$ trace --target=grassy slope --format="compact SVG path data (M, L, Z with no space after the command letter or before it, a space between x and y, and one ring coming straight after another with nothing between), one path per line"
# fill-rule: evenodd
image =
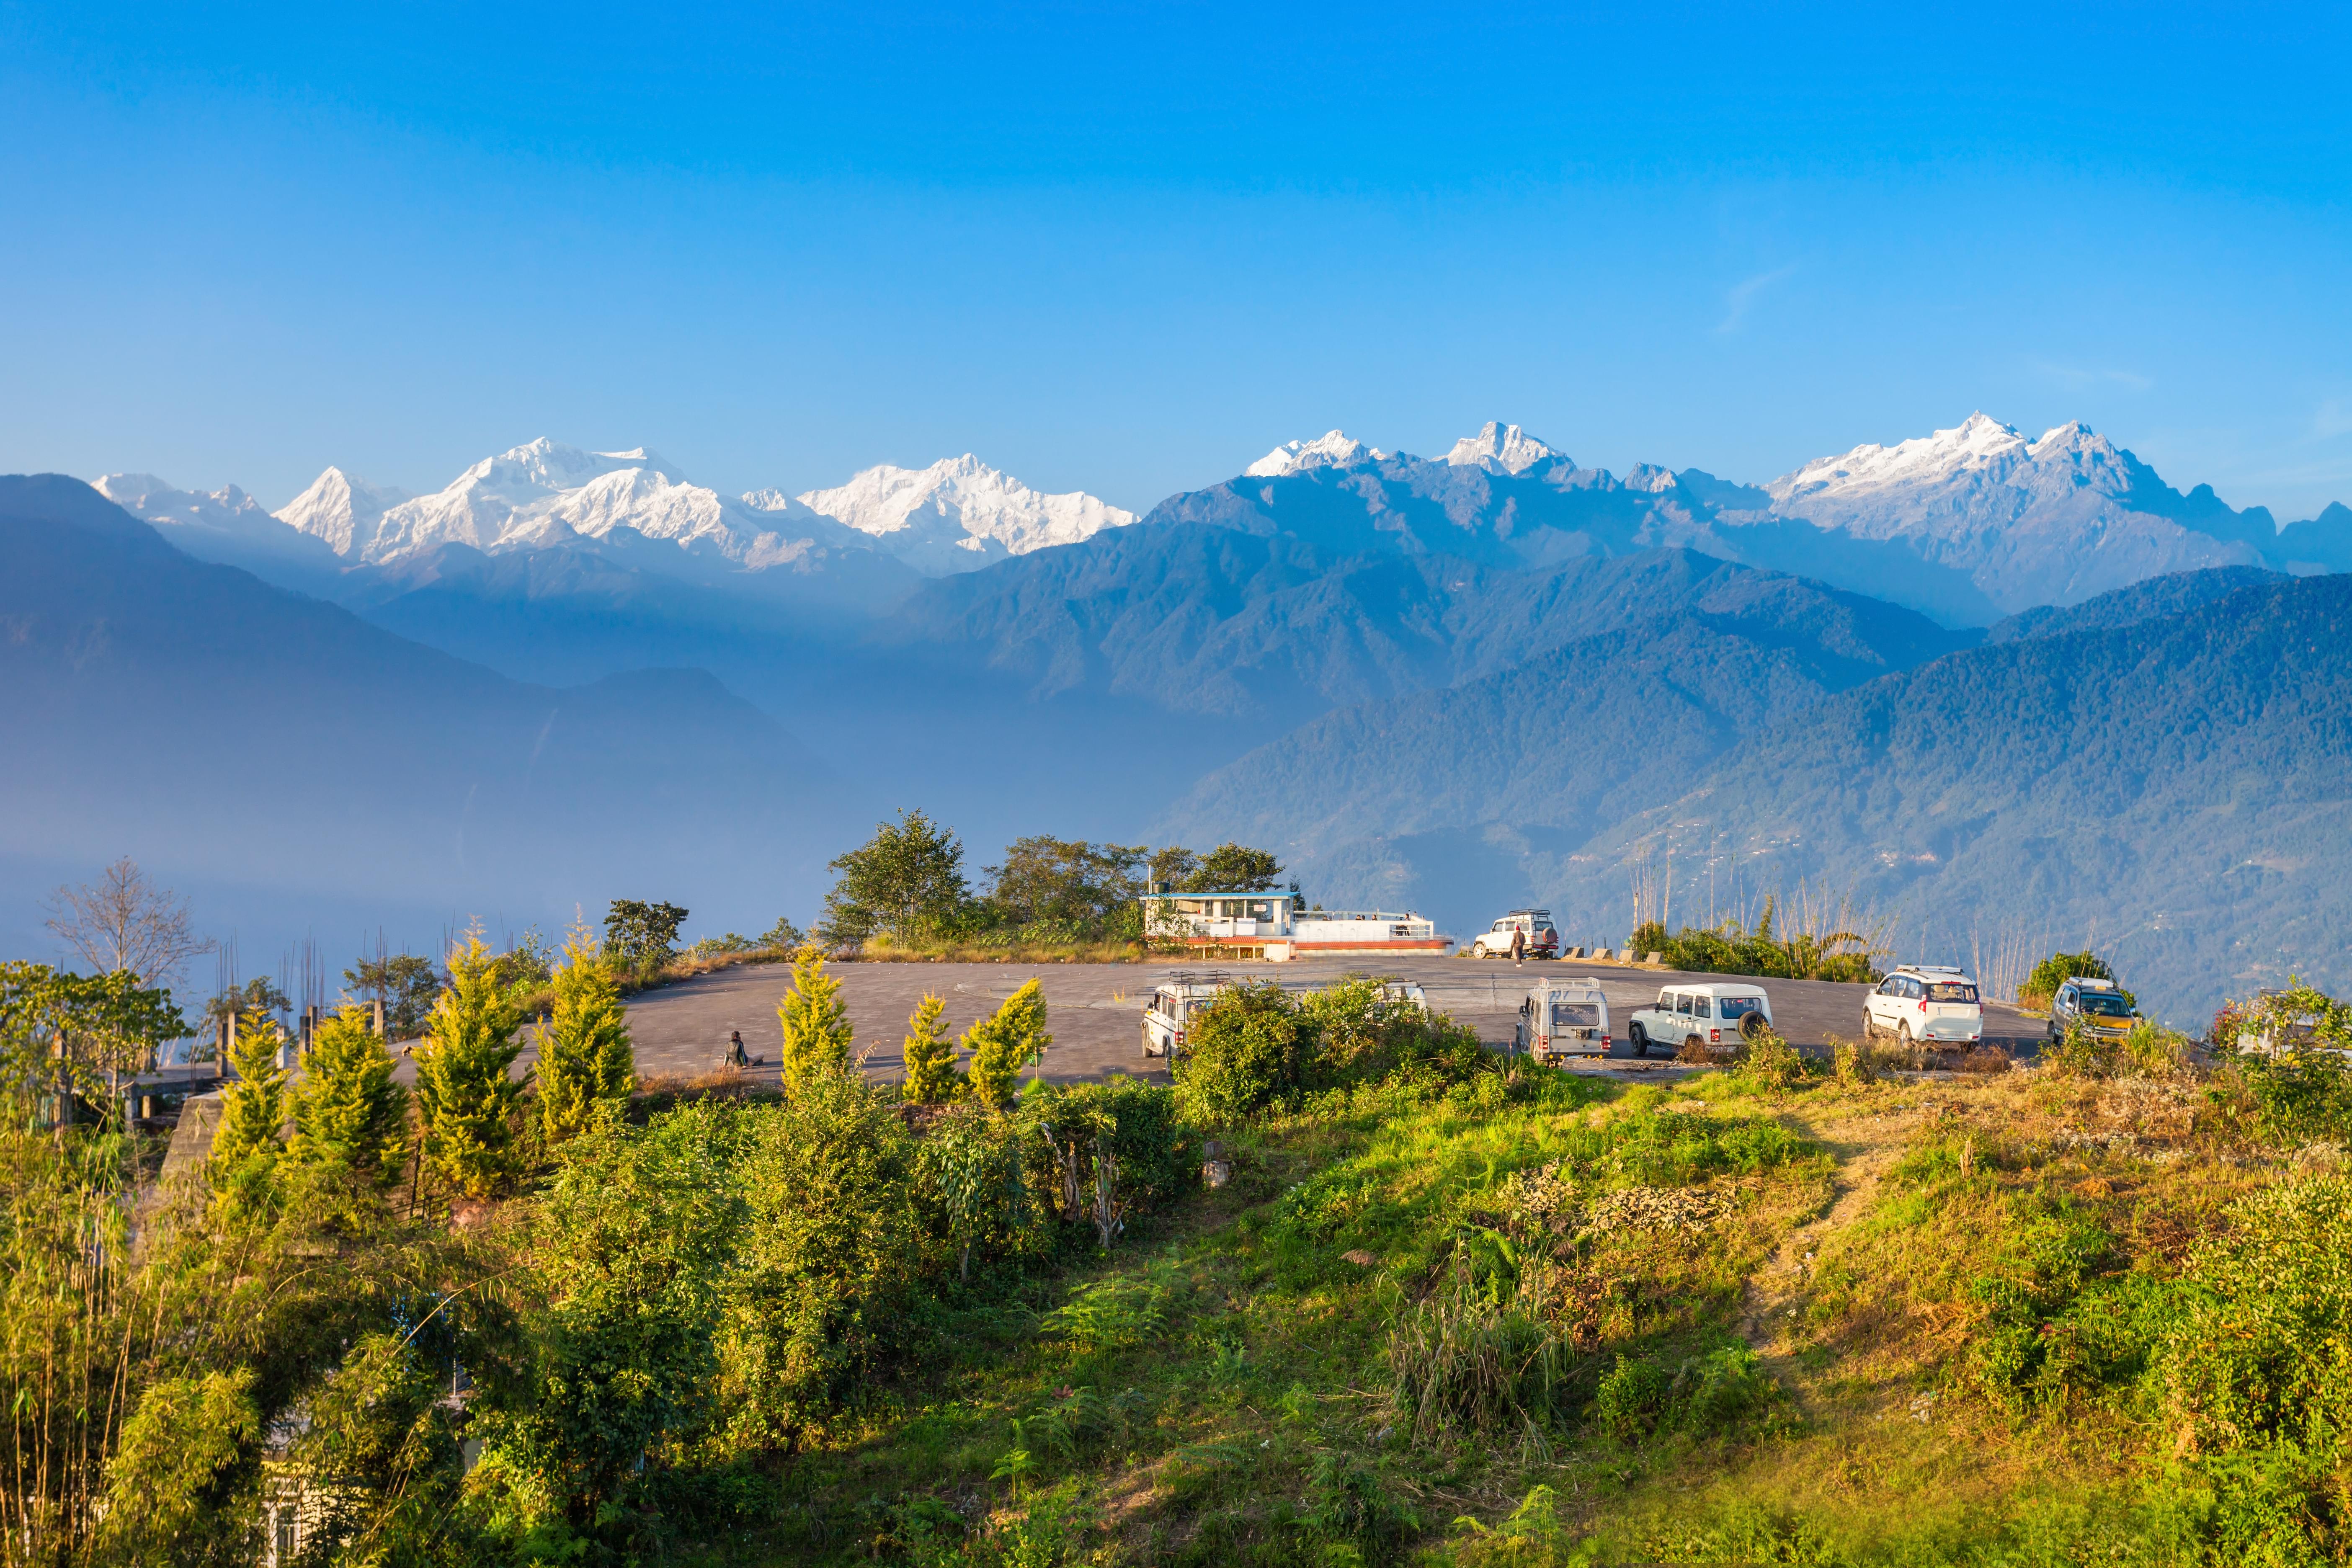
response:
M958 1324L950 1351L878 1398L862 1432L798 1461L786 1524L730 1561L1312 1562L1416 1558L1490 1561L1627 1561L2061 1560L2120 1529L2133 1473L2162 1442L2131 1425L2124 1400L2036 1393L2058 1309L2014 1294L2168 1275L2220 1207L2263 1176L2193 1121L2198 1091L2183 1084L2076 1086L2046 1078L1811 1085L1773 1096L1722 1072L1634 1089L1545 1072L1498 1093L1420 1101L1390 1088L1250 1132L1234 1150L1236 1176L1082 1277L1047 1287L1044 1302L1091 1302L1084 1322L997 1318ZM1384 1350L1391 1325L1449 1276L1458 1238L1520 1237L1520 1298L1575 1350L1567 1413L1547 1427L1413 1439L1391 1406ZM1741 1413L1608 1436L1590 1397L1621 1354L1670 1370L1714 1346L1752 1345L1779 1394ZM1692 1228L1610 1223L1574 1245L1575 1227L1513 1200L1515 1173L1549 1167L1574 1181L1572 1215L1613 1188L1678 1189L1721 1212ZM1552 1488L1500 1534L1481 1535L1538 1487ZM1030 1454L1025 1475L1002 1475L1016 1446Z

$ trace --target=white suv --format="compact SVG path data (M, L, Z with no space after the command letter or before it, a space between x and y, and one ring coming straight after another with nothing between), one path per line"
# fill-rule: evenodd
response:
M1948 966L1905 965L1889 973L1866 997L1863 1032L1870 1038L1890 1036L1903 1043L1968 1044L1980 1040L1983 1031L1983 1015L1977 985L1961 969Z
M1654 1003L1633 1013L1627 1030L1637 1055L1647 1056L1654 1046L1671 1055L1689 1045L1726 1052L1736 1048L1742 1038L1773 1026L1767 993L1752 981L1675 984L1663 988Z
M1496 921L1489 931L1475 937L1470 946L1470 955L1476 958L1508 957L1515 933L1524 933L1523 954L1530 958L1550 958L1558 956L1559 947L1557 929L1548 910L1517 910Z

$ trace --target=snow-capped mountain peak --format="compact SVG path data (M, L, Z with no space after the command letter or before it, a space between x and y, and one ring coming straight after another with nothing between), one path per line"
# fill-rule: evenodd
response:
M997 560L1055 545L1078 542L1107 528L1128 526L1136 515L1082 492L1041 493L966 453L915 470L884 464L861 471L842 486L804 492L793 504L855 528L919 571L934 575L977 569ZM744 496L746 505L768 511L784 499L779 491L762 489Z
M397 487L373 485L331 465L298 497L273 514L281 522L325 542L339 555L350 555L356 533L373 531L374 526L387 510L411 499L410 493Z
M2030 444L2019 431L1978 411L1958 426L1888 447L1868 443L1840 455L1819 458L1765 486L1777 502L1817 496L1856 496L1946 481L1962 473L2001 474L2013 467L2028 454Z
M1341 430L1334 429L1311 441L1289 440L1244 469L1244 477L1262 478L1286 477L1325 467L1349 468L1367 460L1377 460L1382 454L1345 435Z
M1526 434L1519 426L1488 421L1475 436L1459 438L1444 461L1456 467L1473 466L1512 475L1557 461L1572 468L1574 462L1544 442Z
M124 510L165 531L189 530L244 537L266 532L275 527L258 502L234 483L210 492L180 490L153 474L119 473L101 476L92 487Z

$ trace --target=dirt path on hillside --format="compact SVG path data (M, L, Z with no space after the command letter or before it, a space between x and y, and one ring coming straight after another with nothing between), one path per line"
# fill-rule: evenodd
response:
M1853 1117L1840 1124L1833 1138L1811 1126L1798 1129L1822 1145L1834 1160L1833 1196L1827 1209L1790 1231L1769 1260L1747 1280L1739 1331L1776 1380L1801 1407L1803 1381L1795 1361L1798 1318L1821 1245L1831 1236L1857 1221L1871 1207L1885 1173L1895 1164L1921 1119L1921 1111L1906 1108L1904 1111Z

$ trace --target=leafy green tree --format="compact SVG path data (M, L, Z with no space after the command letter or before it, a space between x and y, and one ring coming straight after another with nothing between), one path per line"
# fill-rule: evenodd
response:
M838 981L826 973L824 956L814 947L803 949L794 960L793 987L781 1000L777 1010L782 1036L781 1060L782 1084L789 1094L798 1094L819 1079L847 1072L854 1033Z
M821 929L827 941L856 943L877 934L913 938L950 925L963 915L971 899L962 869L962 846L955 833L936 824L921 810L901 811L899 822L880 824L869 842L829 862L838 879L826 897Z
M394 1080L394 1061L383 1041L373 1033L368 1014L353 1002L322 1023L303 1059L304 1078L289 1093L293 1131L289 1151L305 1163L333 1163L380 1180L396 1174L406 1152L407 1091Z
M983 868L989 882L988 899L1008 921L1018 925L1050 920L1097 928L1143 891L1138 875L1145 863L1146 848L1032 836L1009 845L1003 864Z
M1176 1090L1185 1117L1205 1125L1228 1125L1298 1089L1312 1047L1311 1031L1296 1000L1273 982L1244 983L1225 991L1198 1015L1188 1032L1187 1049L1176 1067Z
M290 1011L291 1002L270 977L257 976L239 987L227 990L205 1002L205 1016L206 1024L216 1032L221 1020L252 1012L281 1016Z
M743 1190L751 1212L740 1242L730 1249L729 1321L722 1341L721 1390L730 1436L747 1447L788 1450L858 1391L877 1359L922 1331L919 1314L908 1310L941 1260L913 1179L917 1142L897 1114L896 1098L856 1074L824 1075L781 1107L763 1108L751 1120L758 1139L743 1167Z
M584 930L575 931L552 975L553 1004L549 1024L543 1028L536 1079L542 1131L551 1147L580 1134L602 1117L625 1105L635 1083L632 1045L616 983Z
M794 952L806 943L807 937L788 916L780 916L773 925L759 940L757 945L771 951L784 952Z
M226 1174L245 1166L255 1154L276 1155L288 1111L287 1072L279 1065L279 1054L287 1037L279 1023L257 1009L240 1017L228 1059L236 1078L224 1089L222 1113L211 1151L215 1168Z
M403 953L360 960L356 968L343 971L344 984L354 994L384 1004L386 1038L394 1040L414 1039L421 1035L443 981L428 958Z
M989 1017L976 1022L966 1033L964 1043L973 1051L968 1072L972 1096L983 1106L1001 1106L1013 1096L1022 1068L1038 1059L1053 1042L1047 1028L1047 1007L1040 981L1033 978L1013 994Z
M1013 1245L1034 1214L1020 1145L1023 1133L1011 1118L968 1104L952 1110L920 1144L919 1175L946 1218L950 1246L956 1250L959 1279L969 1280L971 1257L976 1246L989 1245L992 1251Z
M449 955L447 985L429 1017L427 1044L417 1054L416 1101L422 1124L425 1153L437 1173L465 1196L480 1198L498 1191L520 1168L517 1132L522 1088L509 1073L520 1049L514 1038L523 1019L497 984L494 959L475 930Z
M1187 880L1183 890L1200 892L1223 891L1261 891L1276 888L1283 870L1273 853L1228 842L1211 851Z
M628 968L639 970L668 963L675 955L677 932L690 911L667 902L650 903L631 900L614 900L605 922L605 950Z
M189 1026L166 989L146 985L135 972L124 969L91 977L42 964L13 962L0 965L0 1033L21 1063L15 1070L21 1079L41 1081L44 1095L55 1089L60 1072L79 1093L97 1099L101 1083L108 1104L120 1107L123 1078L147 1069L163 1043L185 1036Z
M2093 952L2055 952L2037 964L2020 989L2020 1004L2028 1007L2047 1008L2060 987L2070 978L2087 978L2115 981L2116 975L2110 965Z
M1148 879L1166 890L1186 890L1202 866L1201 857L1186 847L1172 846L1151 852L1148 861Z
M942 1016L946 1004L943 997L926 994L910 1017L903 1053L906 1073L901 1090L907 1102L918 1104L940 1104L953 1100L962 1091L963 1082L955 1067L956 1047L948 1037Z

